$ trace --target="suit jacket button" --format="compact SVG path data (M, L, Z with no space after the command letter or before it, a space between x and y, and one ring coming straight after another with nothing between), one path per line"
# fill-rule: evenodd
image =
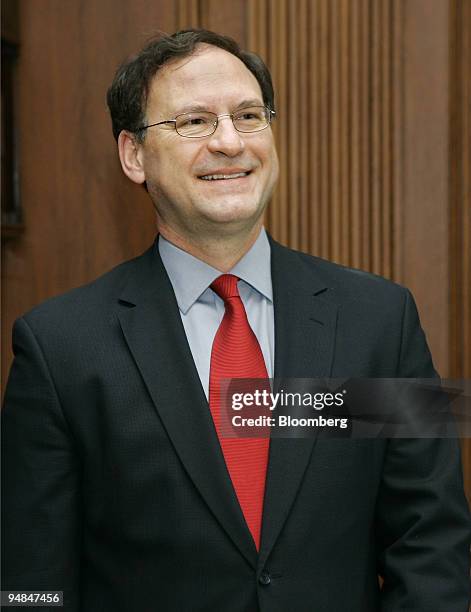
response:
M265 586L269 585L271 581L271 577L269 573L267 571L263 571L260 576L259 578L259 582L260 584Z

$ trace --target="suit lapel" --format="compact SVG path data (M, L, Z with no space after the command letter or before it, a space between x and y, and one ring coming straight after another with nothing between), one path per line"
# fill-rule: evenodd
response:
M275 322L275 378L279 380L290 378L321 378L331 376L337 318L337 306L327 300L329 289L323 281L317 277L314 266L303 261L303 256L271 241L273 287ZM271 443L265 495L262 540L258 567L263 567L288 516L311 456L316 438L283 439L273 438Z
M188 474L217 519L250 564L255 567L257 558L256 550L236 498L225 464L208 406L188 344L172 287L157 251L155 246L140 258L135 260L120 298L119 320L127 343L156 408L158 414L178 455Z
M206 400L190 351L171 284L154 245L148 252L133 262L119 300L118 315L124 336L163 424L185 469L216 518L253 568L257 565L257 553L235 495L225 464ZM297 378L318 378L331 376L338 308L328 300L329 289L316 274L311 263L306 264L300 255L271 241L275 323L275 375L276 379ZM265 498L261 548L258 563L259 567L263 567L290 512L313 450L315 439L275 439L271 441Z

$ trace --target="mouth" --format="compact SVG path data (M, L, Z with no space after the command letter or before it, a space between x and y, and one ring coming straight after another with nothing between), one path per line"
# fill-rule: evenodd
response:
M243 178L251 174L251 171L240 171L236 172L232 172L216 173L202 175L198 176L199 179L209 181L216 181L231 180Z

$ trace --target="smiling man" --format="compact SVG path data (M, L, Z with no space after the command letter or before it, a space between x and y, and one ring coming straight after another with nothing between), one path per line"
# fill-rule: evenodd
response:
M230 270L250 248L260 234L263 213L278 177L278 161L270 125L273 114L273 97L267 76L266 100L254 73L236 56L221 48L201 42L189 57L175 58L162 66L149 85L144 121L148 127L140 127L137 140L135 133L124 129L118 134L118 144L123 171L135 183L145 183L156 208L159 232L174 245L222 271ZM109 100L112 108L116 91L110 90Z
M159 234L154 245L143 255L116 268L93 283L42 304L16 322L14 332L15 359L8 384L3 417L4 590L64 591L65 610L89 612L171 611L180 612L380 612L467 612L469 519L461 481L459 449L455 440L421 439L394 440L228 438L222 435L220 381L225 378L436 377L411 294L393 283L284 248L271 239L263 228L263 214L278 178L278 162L271 126L276 114L270 73L259 57L241 50L233 40L204 30L189 30L156 39L118 70L107 97L123 172L135 183L145 185L155 207Z

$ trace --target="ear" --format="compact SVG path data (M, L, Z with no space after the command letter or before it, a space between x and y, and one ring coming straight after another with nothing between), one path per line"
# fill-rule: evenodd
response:
M130 180L138 184L141 184L145 182L145 175L142 160L142 150L140 145L136 140L135 135L127 131L123 130L119 135L118 140L118 148L121 165L124 173Z

